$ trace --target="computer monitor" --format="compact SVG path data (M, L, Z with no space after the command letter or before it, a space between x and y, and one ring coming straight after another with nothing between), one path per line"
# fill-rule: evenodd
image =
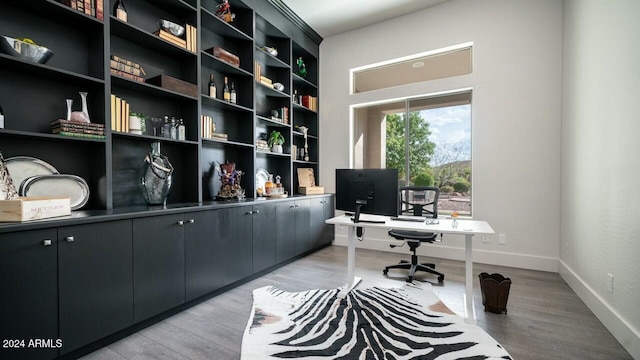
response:
M398 169L336 169L336 209L354 213L353 222L360 222L360 213L387 216L397 216L398 206Z

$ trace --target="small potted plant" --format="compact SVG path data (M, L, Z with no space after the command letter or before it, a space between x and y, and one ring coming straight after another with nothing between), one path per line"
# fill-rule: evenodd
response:
M285 140L284 136L279 132L279 131L275 130L270 133L268 141L268 145L270 146L272 152L279 153L283 153L283 149L282 145L284 144Z
M131 112L128 114L130 115L129 122L129 132L133 134L138 134L140 135L145 133L146 132L145 115L141 113Z

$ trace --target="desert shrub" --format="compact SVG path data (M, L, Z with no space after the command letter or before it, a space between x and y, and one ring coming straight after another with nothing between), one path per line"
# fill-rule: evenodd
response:
M459 178L453 185L454 190L457 192L462 193L466 193L469 191L471 184L467 181L464 179Z
M454 190L455 189L451 186L447 185L443 186L440 189L441 192L444 193L448 194L453 192Z
M415 177L413 181L414 185L417 186L433 186L434 182L434 177L428 172L423 172Z

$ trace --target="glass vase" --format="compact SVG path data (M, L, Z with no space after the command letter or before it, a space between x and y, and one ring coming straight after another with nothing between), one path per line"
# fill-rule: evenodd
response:
M87 97L88 93L86 92L79 92L79 93L81 97L82 107L82 111L85 115L86 113L86 122L90 122L90 117L88 112Z
M166 205L166 200L170 192L172 181L172 174L174 169L167 157L161 154L160 149L160 142L155 142L151 144L151 152L145 157L143 166L140 184L145 200L150 205Z

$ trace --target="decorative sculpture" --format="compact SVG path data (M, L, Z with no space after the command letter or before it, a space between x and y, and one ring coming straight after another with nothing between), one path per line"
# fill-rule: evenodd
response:
M305 78L306 78L307 74L307 71L306 66L302 58L303 57L299 57L296 62L298 67L298 69L297 74L302 77Z
M223 164L219 164L219 174L221 181L221 187L218 193L217 197L223 199L227 199L238 198L239 195L244 195L244 190L240 187L241 176L243 173L242 171L236 170L236 163L227 161Z
M223 0L222 4L217 5L217 9L215 15L224 20L225 22L230 23L234 21L236 14L231 12L231 7L228 0Z
M151 205L166 205L166 200L170 191L172 183L172 174L174 169L168 158L160 153L160 142L155 142L151 144L151 151L144 159L142 174L140 180L140 187L147 203Z

